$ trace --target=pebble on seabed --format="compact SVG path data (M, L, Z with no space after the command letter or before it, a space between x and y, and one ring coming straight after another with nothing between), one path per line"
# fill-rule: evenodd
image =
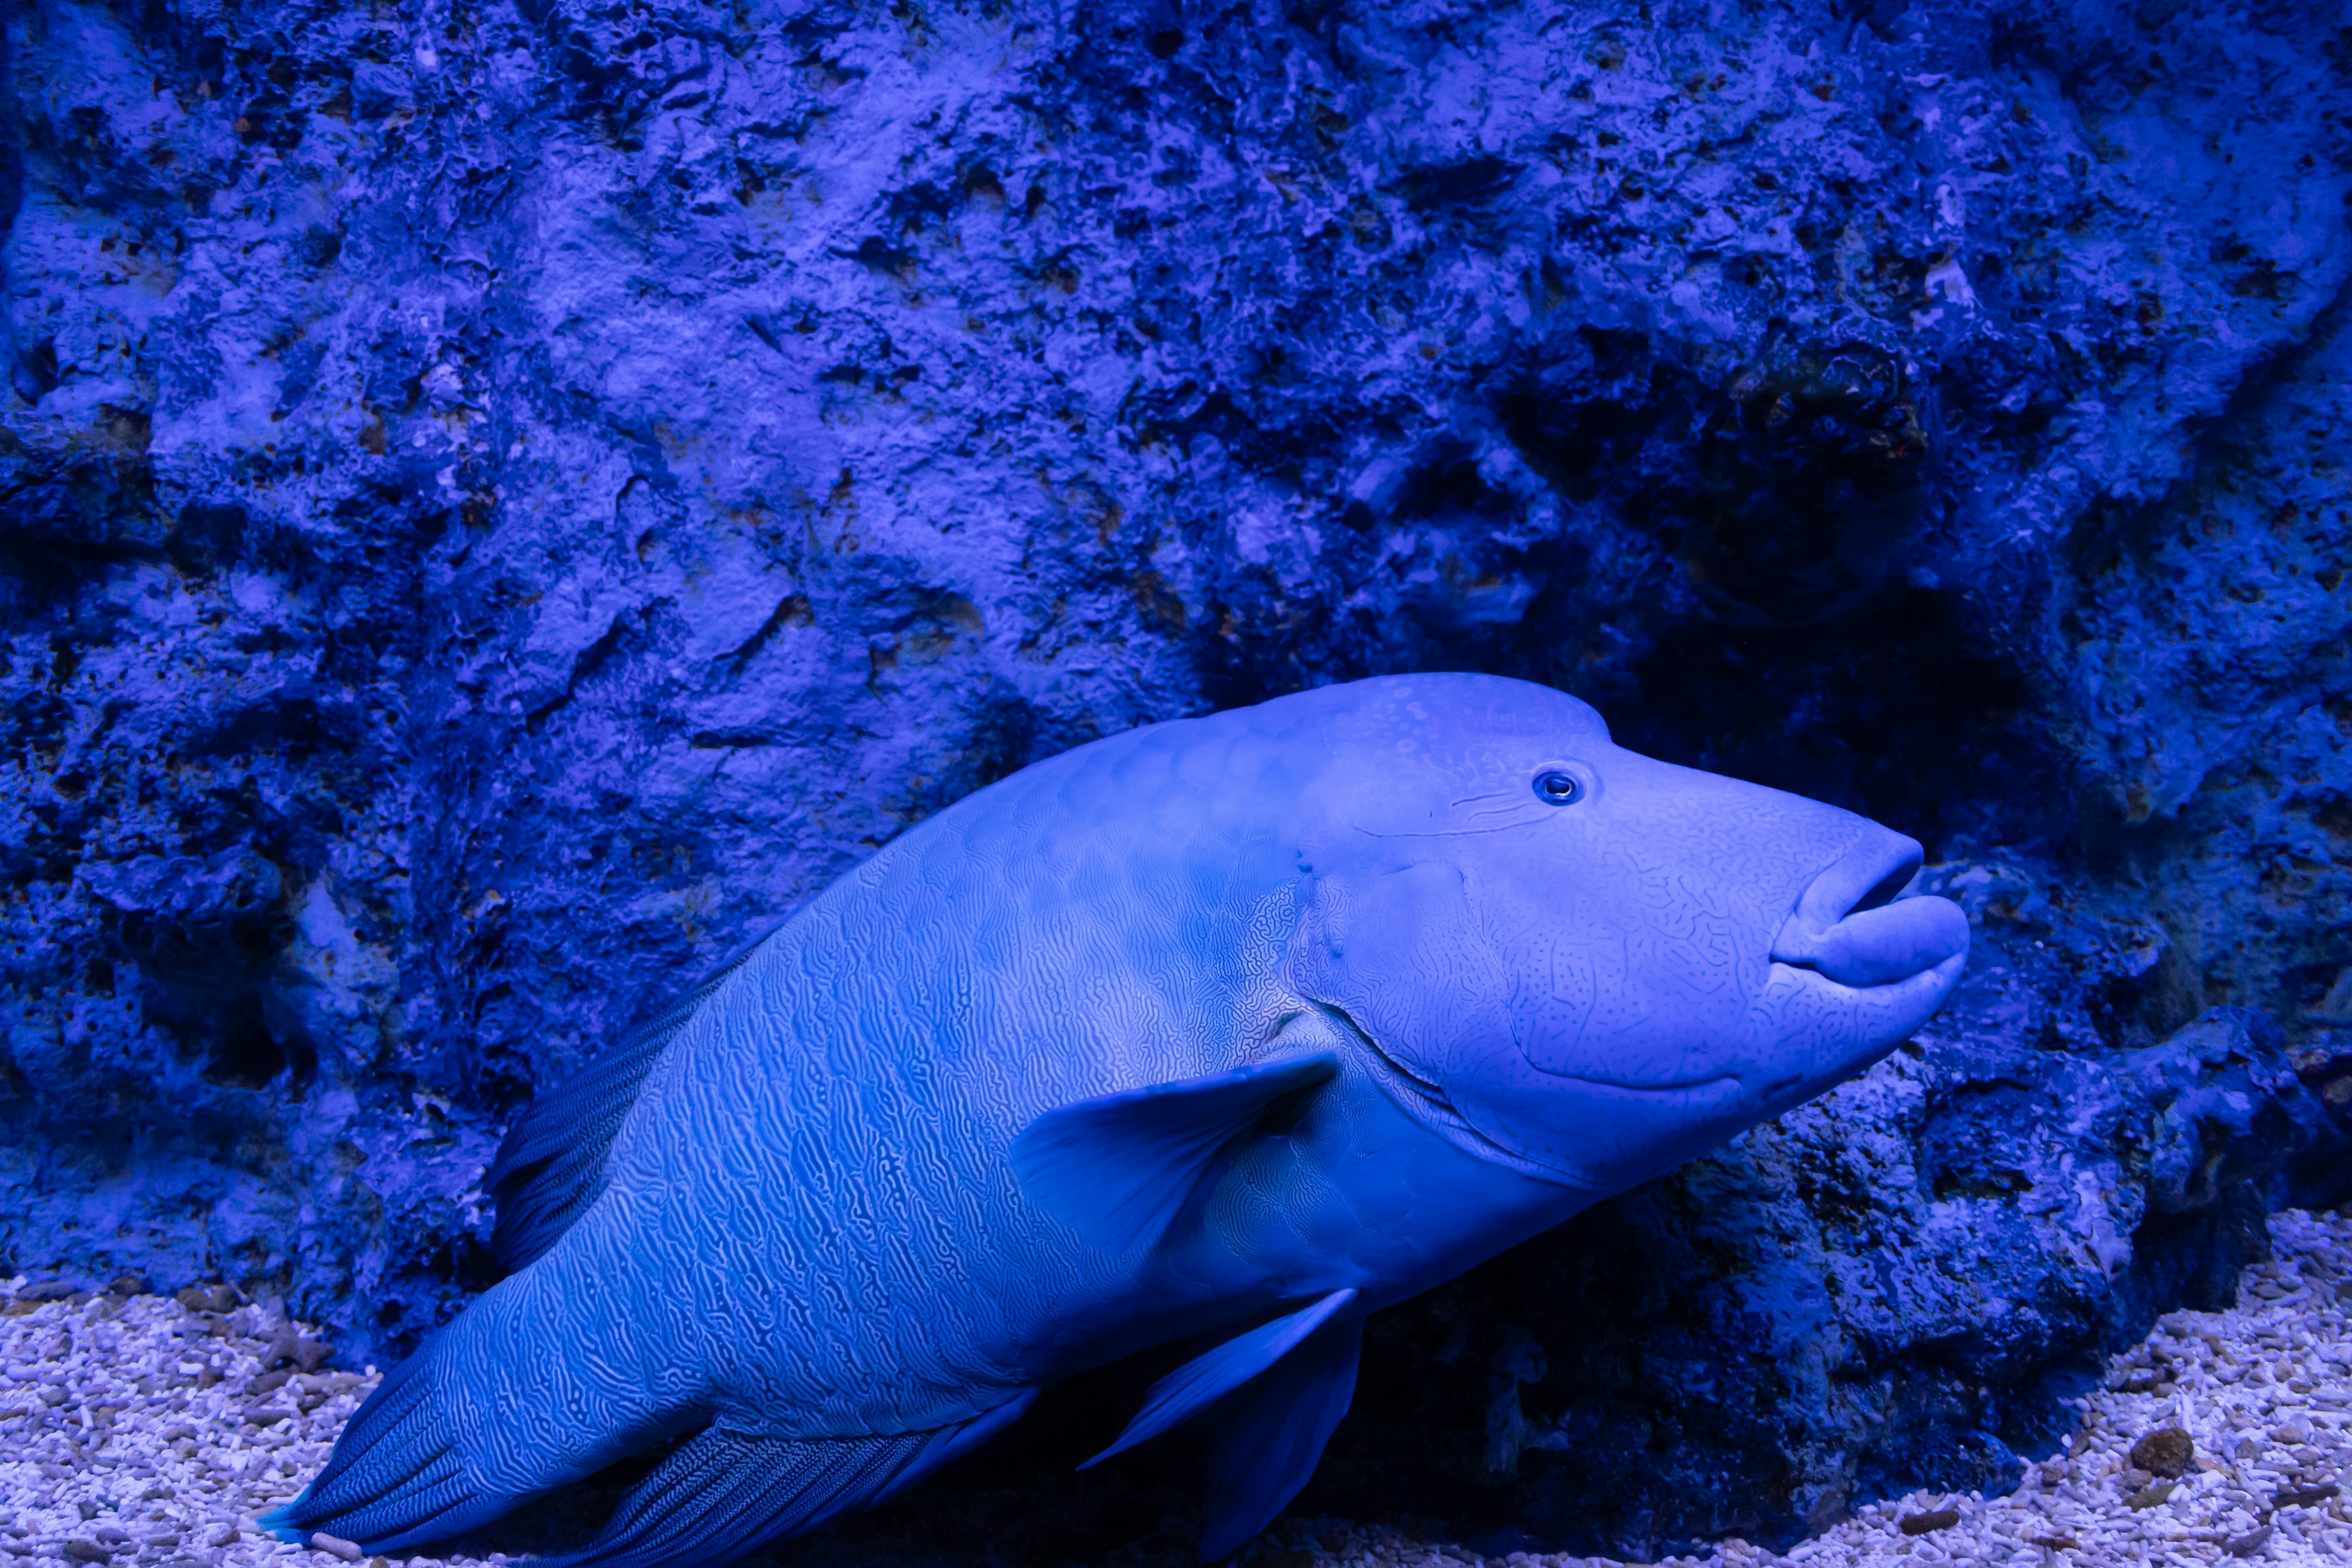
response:
M2248 1268L2235 1310L2168 1314L2144 1343L2115 1359L2108 1388L2081 1402L2084 1419L2067 1450L2030 1468L2011 1496L1919 1494L1879 1503L1783 1556L1733 1540L1684 1568L1851 1568L1879 1563L2032 1568L2352 1563L2352 1219L2290 1211L2273 1217L2275 1260ZM324 1371L325 1343L273 1304L245 1303L225 1289L165 1297L66 1294L20 1278L4 1283L13 1301L0 1319L0 1568L77 1568L108 1563L150 1568L242 1568L248 1564L361 1561L350 1542L321 1540L307 1550L261 1535L253 1516L291 1496L324 1460L336 1433L374 1384L374 1374ZM1281 1522L1242 1557L1348 1568L1458 1568L1467 1552L1413 1541L1394 1531L1320 1519ZM1610 1560L1512 1553L1510 1568L1611 1568ZM404 1568L441 1568L444 1559L407 1556ZM453 1555L449 1568L487 1561Z

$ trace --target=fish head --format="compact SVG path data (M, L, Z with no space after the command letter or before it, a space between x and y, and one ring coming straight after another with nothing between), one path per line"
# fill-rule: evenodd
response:
M1638 1184L1832 1087L1885 1056L1934 1014L1957 984L1969 942L1965 913L1940 897L1898 897L1923 860L1918 843L1848 810L1620 749L1591 707L1549 689L1496 678L1452 675L1385 679L1337 689L1298 805L1307 892L1288 958L1293 986L1338 1018L1407 1108L1457 1142L1555 1180L1604 1193Z

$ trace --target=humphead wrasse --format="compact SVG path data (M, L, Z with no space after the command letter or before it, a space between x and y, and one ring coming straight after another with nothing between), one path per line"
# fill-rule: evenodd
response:
M877 852L719 977L520 1117L488 1174L508 1277L385 1377L306 1492L267 1521L290 1540L324 1531L383 1553L462 1531L633 1453L674 1445L573 1564L716 1564L899 1491L1016 1419L1045 1384L1152 1345L1193 1339L1213 1346L1160 1381L1107 1454L1195 1421L1210 1455L1204 1556L1222 1557L1268 1524L1306 1481L1351 1396L1364 1319L1839 1083L1927 1020L1960 975L1969 934L1957 905L1900 893L1922 859L1916 842L1839 808L1621 751L1590 707L1548 688L1492 677L1423 674L1339 685L1094 742L975 793Z

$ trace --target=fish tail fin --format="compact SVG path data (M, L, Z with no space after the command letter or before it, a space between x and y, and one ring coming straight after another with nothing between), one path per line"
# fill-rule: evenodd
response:
M324 1469L297 1499L261 1516L259 1525L282 1541L303 1545L320 1531L357 1542L371 1554L396 1551L415 1543L460 1532L509 1511L521 1499L483 1493L471 1483L442 1394L447 1362L444 1334L393 1370L343 1429Z

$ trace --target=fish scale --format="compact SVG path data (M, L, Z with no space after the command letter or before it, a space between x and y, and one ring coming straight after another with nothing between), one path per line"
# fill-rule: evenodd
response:
M269 1522L289 1534L363 1521L372 1552L428 1541L664 1439L684 1438L572 1563L714 1564L901 1489L1016 1417L1044 1385L1141 1348L1202 1335L1217 1342L1160 1384L1110 1453L1189 1420L1209 1452L1206 1554L1222 1555L1265 1524L1306 1479L1352 1390L1364 1313L1405 1298L1860 1069L1935 1010L1965 959L1966 922L1942 900L1915 900L1846 921L1844 892L1900 884L1918 846L1843 811L1617 751L1591 710L1555 691L1489 677L1424 676L1360 682L1098 741L978 792L876 852L734 967L684 1019L667 1018L519 1121L488 1182L501 1203L500 1254L518 1268L401 1367L398 1400L362 1410L318 1482Z

